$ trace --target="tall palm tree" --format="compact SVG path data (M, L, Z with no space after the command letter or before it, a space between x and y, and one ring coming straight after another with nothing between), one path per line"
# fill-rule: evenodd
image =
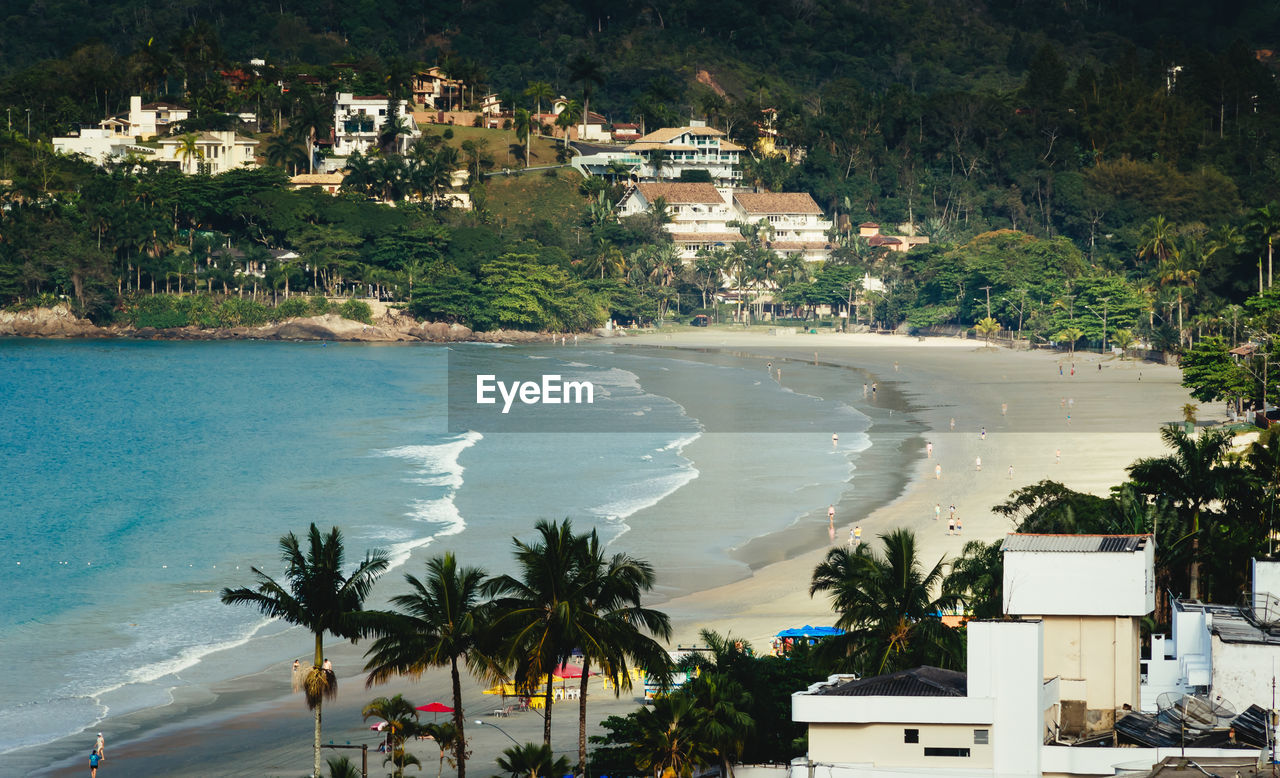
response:
M1275 239L1280 236L1280 204L1273 201L1255 210L1250 220L1246 226L1246 230L1258 236L1260 242L1265 243L1267 258L1267 288L1272 287L1273 251Z
M567 148L569 136L568 135L568 129L578 122L582 115L582 108L580 103L576 100L569 100L563 107L557 116L555 122L555 126L562 130L562 148Z
M1186 334L1184 323L1184 306L1183 289L1192 289L1200 274L1198 269L1195 265L1195 258L1188 252L1173 250L1166 259L1162 260L1157 268L1158 279L1162 285L1171 285L1175 287L1177 294L1178 328L1180 336L1180 341L1185 338Z
M1003 580L1003 560L1000 540L990 543L975 539L965 544L959 557L953 560L950 571L943 582L943 592L963 596L973 617L979 619L999 619L1003 614L1002 588Z
M604 84L603 66L600 61L587 54L579 53L569 62L570 80L581 85L583 96L583 107L581 117L583 124L583 130L579 137L584 140L586 133L586 126L590 119L590 98L594 87Z
M1174 225L1168 222L1163 215L1158 215L1145 222L1141 228L1140 241L1138 248L1138 258L1146 260L1153 259L1158 263L1166 260L1175 250L1174 240L1176 231Z
M544 99L550 101L556 96L550 84L542 81L531 81L524 91L523 95L535 101L535 114L541 115L541 103Z
M485 593L499 597L494 603L499 615L491 624L495 632L507 636L505 658L508 667L514 667L516 688L527 689L545 681L544 745L550 746L553 696L553 671L568 660L578 638L577 627L586 610L583 564L586 539L573 533L571 521L567 518L561 523L539 520L535 526L538 539L530 544L513 538L519 578L504 574L485 583Z
M632 687L629 667L638 665L661 677L666 675L667 653L649 634L667 641L671 632L669 619L664 613L641 606L641 597L653 588L656 578L651 564L622 553L606 556L594 529L585 539L581 562L583 597L582 620L576 625L577 643L583 656L579 701L578 775L586 775L587 688L590 669L594 663L611 677L616 695Z
M656 778L660 778L670 771L678 778L691 778L695 769L710 764L714 756L711 749L702 737L702 716L692 697L686 694L673 694L657 698L651 707L645 707L636 712L635 720L638 730L637 740L632 744L637 766L650 772Z
M421 730L422 734L428 736L433 739L439 751L438 778L442 775L444 762L450 750L455 751L454 765L462 764L457 759L457 749L459 741L455 725L450 722L433 723L423 724Z
M1152 495L1164 495L1177 507L1186 525L1186 537L1191 539L1189 574L1189 597L1194 600L1200 598L1202 521L1210 505L1224 497L1240 472L1239 467L1226 461L1231 448L1232 433L1225 430L1205 430L1197 436L1188 434L1182 427L1167 426L1161 429L1161 438L1173 452L1163 457L1142 459L1127 468L1131 478L1141 492Z
M379 551L370 551L349 575L343 572L345 552L341 531L335 526L324 536L313 522L307 536L308 549L304 553L296 536L288 532L280 541L281 556L286 566L283 585L257 568L250 568L256 579L255 588L223 588L220 599L227 604L248 604L270 618L278 618L310 630L314 636L314 661L304 680L303 687L306 703L314 712L314 775L320 775L322 704L324 699L334 699L337 693L337 680L333 671L324 667L323 639L326 632L354 642L370 633L370 614L363 611L363 604L377 579L389 566L388 556Z
M534 132L534 121L533 116L527 109L517 108L513 113L512 126L515 132L517 141L525 143L525 167L530 166L531 146L531 138Z
M837 654L832 658L839 664L866 675L879 674L922 664L953 666L960 660L961 634L941 623L941 613L958 608L964 601L960 595L946 592L934 597L943 580L944 558L925 571L917 555L914 532L900 529L881 536L883 555L877 557L867 545L833 548L813 572L810 595L822 592L830 594L833 610L839 615L835 624L847 633L823 642L821 649Z
M446 553L426 561L426 575L422 580L408 573L404 576L411 592L391 598L391 604L396 609L378 625L378 636L367 653L368 685L384 682L397 675L417 678L432 668L446 667L450 669L455 735L455 759L459 778L465 778L465 714L463 710L460 667L464 665L473 674L488 681L501 675L489 649L486 627L491 617L491 606L482 599L482 590L487 574L480 568L459 567L453 553Z
M330 104L305 88L300 92L290 124L290 129L301 139L305 138L307 142L308 172L314 174L315 150L316 138L329 128L333 120L333 110Z
M198 143L198 137L193 133L188 133L179 138L179 145L176 151L177 156L182 160L183 171L187 173L194 173L196 169L191 166L191 159L204 160L204 154Z

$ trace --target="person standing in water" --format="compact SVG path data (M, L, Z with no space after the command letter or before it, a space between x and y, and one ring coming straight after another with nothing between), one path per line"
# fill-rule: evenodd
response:
M838 433L833 433L832 440L833 448L838 447L839 438L838 437Z

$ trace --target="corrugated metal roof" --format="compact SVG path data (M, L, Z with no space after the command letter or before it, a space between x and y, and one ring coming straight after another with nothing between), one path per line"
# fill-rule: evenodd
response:
M1133 552L1144 548L1149 535L1078 535L1056 534L1028 534L1010 533L1001 546L1001 551L1036 552Z
M814 693L825 696L892 696L929 697L965 697L967 688L967 677L965 673L928 666L924 666L894 673L846 682L822 688Z

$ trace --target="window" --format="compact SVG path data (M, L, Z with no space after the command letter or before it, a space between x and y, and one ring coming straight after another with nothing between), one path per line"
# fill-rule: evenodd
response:
M989 730L985 729L974 729L974 745L985 745L989 744Z
M937 757L970 757L970 749L966 748L926 747L924 750L924 756L928 757L932 756Z
M919 743L919 729L904 729L904 743Z

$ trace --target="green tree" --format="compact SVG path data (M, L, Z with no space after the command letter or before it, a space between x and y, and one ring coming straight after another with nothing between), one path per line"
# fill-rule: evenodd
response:
M518 108L514 111L512 125L518 142L525 143L525 167L529 166L531 162L531 138L534 133L535 123L533 116L527 109Z
M387 758L395 769L400 776L408 763L407 758L417 759L406 753L404 746L406 739L418 733L418 712L411 703L404 699L402 695L397 694L392 697L377 697L362 709L362 719L367 722L371 718L377 718L386 723L385 736L390 748Z
M690 778L696 769L711 764L715 754L703 737L703 723L702 716L692 697L686 694L673 694L657 698L651 707L642 708L636 715L638 739L632 744L637 767L649 771L654 778L661 778L669 771L677 778Z
M991 339L1000 332L1000 324L994 318L986 317L975 324L974 329L979 336L983 337L986 344L989 348Z
M1144 260L1154 260L1157 264L1162 263L1170 257L1176 250L1175 238L1176 228L1161 215L1157 215L1142 225L1137 252L1138 258Z
M555 757L551 747L545 744L528 743L509 747L503 751L503 755L497 758L496 762L499 768L511 778L559 778L569 770L569 763L566 757Z
M896 530L882 536L883 556L876 556L867 545L833 548L814 571L809 594L828 593L837 616L836 626L846 630L844 635L826 640L820 648L839 666L868 676L924 664L953 668L963 662L961 633L942 624L941 613L955 611L965 603L958 593L932 595L943 583L944 558L926 571L916 554L915 534L907 530Z
M541 114L541 102L544 100L551 101L556 96L550 84L543 81L530 81L523 93L524 96L535 101L535 114Z
M1267 261L1267 288L1272 287L1273 255L1274 240L1280 235L1280 204L1273 201L1255 210L1246 226L1246 231L1252 233L1258 237L1260 243L1265 244Z
M590 98L595 86L601 86L604 82L603 66L600 61L587 54L579 53L569 61L570 80L581 85L583 97L583 106L581 118L583 123L583 129L579 139L585 139L587 124L590 120Z
M741 684L726 675L706 672L691 682L687 693L693 697L696 707L701 711L700 738L719 757L723 777L734 778L733 763L740 760L746 743L754 732L755 722L746 711L752 703L751 696Z
M378 626L378 636L367 653L368 685L384 682L398 675L417 679L432 668L449 667L453 706L454 758L459 778L465 778L465 726L461 682L461 664L477 677L490 681L501 675L488 640L486 626L492 617L491 606L481 598L486 574L481 568L459 567L454 554L447 553L432 558L426 562L426 575L420 579L410 574L404 576L410 592L392 598L391 603L396 610L386 616Z
M279 540L282 558L285 564L284 583L280 583L255 567L250 569L257 580L254 588L224 588L220 598L225 604L249 604L268 617L277 618L310 630L314 637L314 662L304 678L303 688L306 703L314 712L314 774L319 776L321 761L321 716L323 699L335 699L337 692L336 674L324 666L323 637L328 633L354 642L370 633L370 614L363 611L363 604L377 579L389 565L387 555L371 550L350 574L343 574L345 551L341 532L335 526L324 536L313 522L309 527L307 552L303 552L295 535L289 532Z
M989 543L978 540L966 542L959 557L953 560L950 571L943 582L942 592L964 598L969 612L975 619L999 619L1003 614L1002 588L1003 580L1003 559L1001 549L1002 539Z

